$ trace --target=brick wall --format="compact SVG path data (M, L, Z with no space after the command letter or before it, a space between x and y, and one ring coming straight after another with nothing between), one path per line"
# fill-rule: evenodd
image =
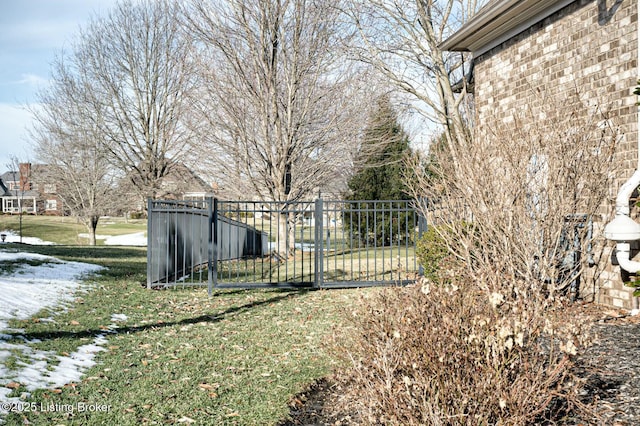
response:
M476 58L475 75L475 98L478 123L487 123L496 119L508 122L515 111L525 105L532 105L542 90L545 96L566 96L568 91L579 90L580 94L596 104L606 105L621 127L624 137L618 146L616 180L608 205L603 207L602 223L596 225L596 229L601 231L604 223L608 222L618 188L633 172L637 164L638 135L636 97L633 93L638 75L637 64L637 0L623 0L613 15L599 13L598 1L578 0L513 38ZM629 309L633 307L631 292L623 283L620 268L611 264L611 250L614 244L604 240L600 232L595 246L600 248L599 264L591 278L584 283L583 291L593 292L596 302ZM609 9L614 3L610 0L605 4Z

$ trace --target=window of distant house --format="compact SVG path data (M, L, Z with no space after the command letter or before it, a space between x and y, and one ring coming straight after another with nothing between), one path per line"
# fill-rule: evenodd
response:
M54 184L45 184L44 187L44 192L47 193L55 193L56 191L56 185Z
M17 182L8 182L8 186L9 190L14 190L18 189L18 187Z
M57 210L57 200L46 200L46 202L45 209L48 211Z

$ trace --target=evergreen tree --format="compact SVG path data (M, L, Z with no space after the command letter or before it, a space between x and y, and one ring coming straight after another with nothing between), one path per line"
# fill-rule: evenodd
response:
M373 213L374 208L389 210L392 206L389 200L406 200L410 199L405 189L403 181L403 160L410 152L409 139L399 123L397 116L388 99L379 100L378 108L369 120L364 132L357 163L358 170L348 182L350 193L346 199L362 201L353 207L362 211L360 212L353 211L345 213L344 222L345 229L350 235L364 243L388 245L393 242L406 239L414 225L413 216L405 212L395 212Z

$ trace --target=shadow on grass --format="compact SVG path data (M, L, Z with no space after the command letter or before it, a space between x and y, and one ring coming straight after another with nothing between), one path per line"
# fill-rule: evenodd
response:
M83 246L61 245L33 245L14 243L8 243L2 246L3 248L14 249L42 254L56 257L65 258L83 259L88 262L94 259L129 259L135 257L146 257L146 247L101 246Z
M247 311L258 307L278 302L293 297L299 297L312 290L304 289L302 290L290 290L264 300L244 304L239 306L231 307L218 314L210 315L206 314L177 321L164 322L162 321L151 324L146 324L137 326L121 327L110 329L93 329L78 331L62 331L26 333L6 333L12 337L8 340L18 339L35 340L33 339L44 340L94 338L100 335L117 334L121 333L126 334L142 332L149 330L156 330L176 326L203 323L216 323L224 319L228 316L234 314Z

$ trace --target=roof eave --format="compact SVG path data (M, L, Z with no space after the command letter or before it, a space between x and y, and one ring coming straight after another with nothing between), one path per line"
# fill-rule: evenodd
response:
M476 54L482 53L516 35L560 9L576 0L500 0L484 8L450 37L440 44L440 48L445 51L470 51Z

